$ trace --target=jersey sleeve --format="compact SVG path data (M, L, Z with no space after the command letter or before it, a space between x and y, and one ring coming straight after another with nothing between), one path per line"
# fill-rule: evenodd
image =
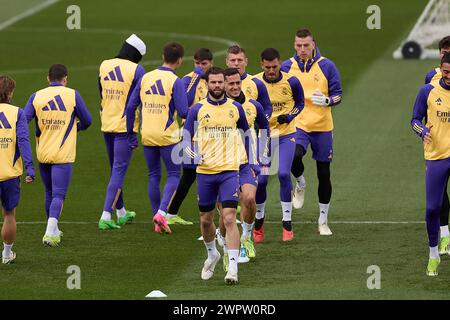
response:
M329 106L334 106L340 104L342 99L342 91L339 71L335 65L331 60L325 59L321 61L320 60L319 64L324 74L328 81L328 93L330 100Z
M413 113L411 122L411 126L413 130L419 137L423 138L428 131L428 130L423 123L423 119L426 119L428 106L427 102L429 94L434 87L428 83L427 85L423 86L419 92L416 98L413 109Z
M87 108L87 107L78 91L75 91L75 97L76 103L75 110L77 119L78 117L77 130L79 131L87 129L91 124L92 122L92 118Z
M27 175L34 176L34 168L32 158L31 148L29 140L29 134L27 121L25 113L22 109L19 109L17 122L16 129L17 142L19 150L21 155L26 169Z
M299 80L295 77L291 77L288 79L288 83L290 84L292 91L293 98L295 103L293 108L289 114L287 116L289 120L290 121L291 121L303 110L304 106L304 92Z
M135 117L137 108L141 103L140 92L141 90L142 76L132 92L125 109L126 117L126 121L127 133L129 134L133 134Z
M188 102L184 88L184 87L183 83L181 79L176 79L173 89L173 99L175 107L180 117L184 119L187 117L188 111Z

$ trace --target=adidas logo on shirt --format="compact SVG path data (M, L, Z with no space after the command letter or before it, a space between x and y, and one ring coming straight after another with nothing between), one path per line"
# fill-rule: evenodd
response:
M165 92L163 88L163 86L161 80L157 80L155 84L151 86L150 90L148 90L144 93L150 95L152 95L150 94L165 96Z
M67 111L65 106L60 95L58 95L54 97L54 99L49 101L47 105L42 108L42 111L61 111L65 112ZM56 104L55 102L56 100Z
M107 81L115 81L124 82L124 80L119 66L118 66L113 69L115 70L110 71L108 74L108 76L104 77L104 80Z
M0 112L0 129L10 129L12 128L5 115L3 112Z

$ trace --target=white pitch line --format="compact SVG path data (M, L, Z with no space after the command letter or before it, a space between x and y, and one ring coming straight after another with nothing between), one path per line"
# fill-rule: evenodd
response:
M33 15L42 10L58 2L60 0L48 0L35 6L30 8L27 10L17 15L12 17L4 22L0 23L0 31L10 26L23 19Z
M203 35L188 34L168 32L169 33L138 30L126 30L85 28L79 31L73 31L78 33L107 34L123 34L128 35L135 32L141 36L147 36L167 38L175 38L195 40L199 40L209 42L213 42L226 45L228 47L238 43L235 41L228 39ZM72 32L65 29L55 28L16 28L8 30L10 32L26 32L47 33L51 32L55 33L68 32ZM49 68L33 68L30 69L0 70L3 74L20 74L43 73L47 72ZM97 63L96 65L74 66L69 68L72 71L97 70L99 66ZM143 60L140 64L143 66L154 65L158 65L162 63L162 60ZM214 57L222 56L226 55L227 50L220 50L222 51L212 52ZM193 56L186 56L184 60L193 60Z
M357 224L355 225L362 224L424 224L426 221L329 221L328 224ZM59 224L87 225L92 224L97 224L99 221L90 221L92 222L84 221L60 221ZM17 221L17 224L29 225L40 224L47 224L47 221ZM294 221L295 224L317 224L317 221ZM152 221L136 221L132 224L152 224ZM265 221L265 224L279 224L279 221ZM200 222L194 222L194 224L198 224ZM1 221L0 224L4 224Z

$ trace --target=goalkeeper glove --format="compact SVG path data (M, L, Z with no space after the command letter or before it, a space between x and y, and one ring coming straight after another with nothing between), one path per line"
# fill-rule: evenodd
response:
M282 114L284 115L279 115L277 118L277 122L280 124L285 124L290 122L288 117L287 116L287 115Z
M320 106L328 106L330 103L330 98L326 96L322 93L319 91L317 91L313 93L312 99L311 99L313 104Z

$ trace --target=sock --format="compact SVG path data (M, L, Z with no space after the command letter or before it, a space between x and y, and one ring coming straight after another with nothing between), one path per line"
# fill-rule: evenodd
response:
M11 254L11 251L13 244L7 245L9 244L3 243L4 247L2 255L3 255L3 257L9 258Z
M49 218L48 221L47 225L46 234L50 236L55 236L59 235L57 223L58 223L58 220L55 218Z
M125 208L123 206L121 209L117 209L116 212L117 217L120 218L126 216L126 212L127 213Z
M208 259L212 260L215 259L218 253L218 252L216 248L216 241L214 240L210 242L206 242L204 241L205 246L207 250L208 255Z
M250 237L251 239L251 235L254 223L249 224L244 222L242 224L242 237L240 238L246 238Z
M292 222L290 221L282 221L282 225L284 229L288 231L292 231Z
M167 215L167 213L160 209L159 209L157 213L161 214L164 218L168 218L166 217Z
M111 219L111 213L106 211L103 211L101 218L101 220L110 221Z
M292 220L291 215L292 217L292 202L281 202L282 212L282 217L283 215L282 221L290 221Z
M327 219L329 207L330 204L323 204L319 203L320 213L319 220L318 218L318 223L321 224L327 223Z
M434 246L436 247L429 247L430 252L429 257L433 259L438 258L439 258L438 246Z
M258 204L256 204L256 219L263 219L265 216L265 201L264 203Z
M296 180L299 187L303 189L304 188L306 187L306 183L305 179L303 175L302 175L298 177L297 176Z
M441 238L446 237L450 235L449 230L449 229L448 225L444 226L441 226L440 229L440 236Z
M229 270L232 270L237 273L238 269L238 262L239 250L234 249L232 250L228 250L229 258Z
M167 213L165 217L167 218L165 219L169 219L178 216L175 214L176 215L168 213Z

